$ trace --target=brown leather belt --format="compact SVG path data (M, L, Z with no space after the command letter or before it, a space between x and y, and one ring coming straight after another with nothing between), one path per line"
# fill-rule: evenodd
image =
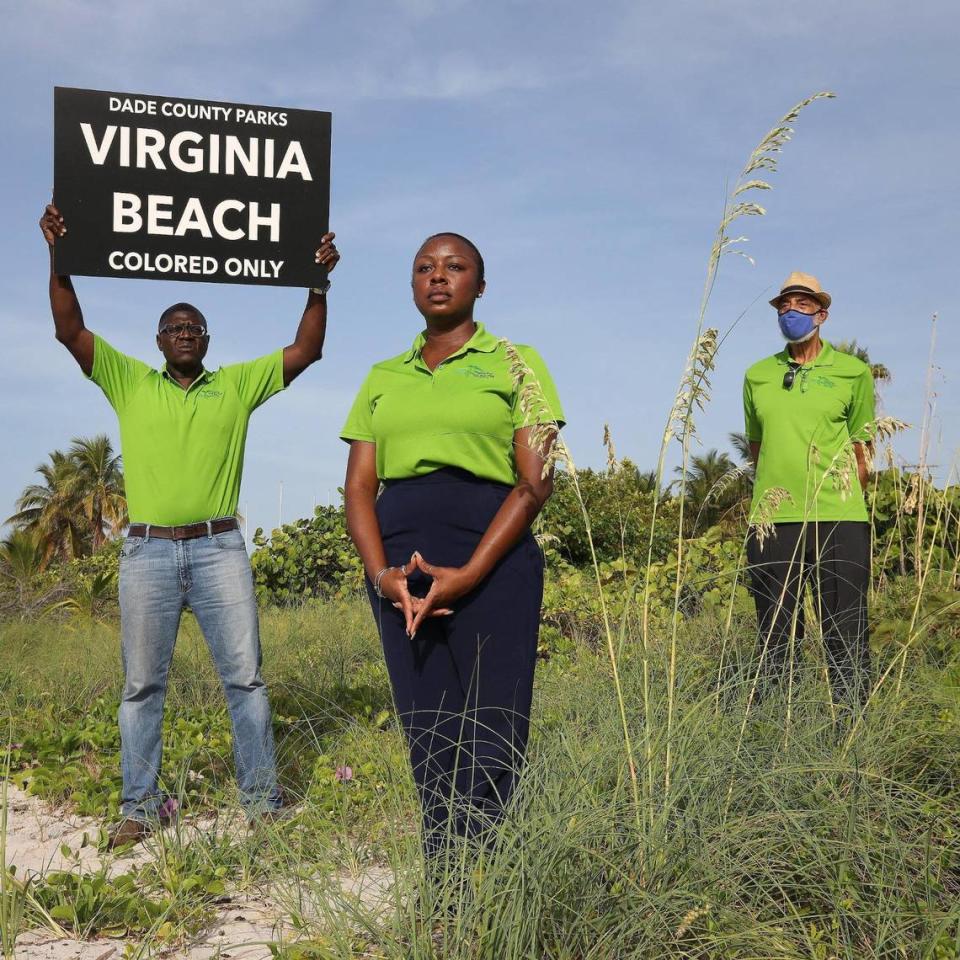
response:
M134 537L156 537L160 539L175 540L185 540L218 534L240 528L235 516L213 520L178 526L161 526L136 523L129 526L127 535Z

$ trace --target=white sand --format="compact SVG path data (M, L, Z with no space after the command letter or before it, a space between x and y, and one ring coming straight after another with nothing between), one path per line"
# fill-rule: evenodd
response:
M6 857L8 865L15 865L17 877L57 870L95 871L105 864L110 876L128 872L154 859L150 844L138 844L121 856L96 850L99 821L77 817L62 809L57 809L7 784L8 820ZM266 943L279 941L292 942L297 938L282 910L263 896L234 893L215 906L216 917L200 938L176 950L158 945L151 955L192 960L269 960L271 953ZM49 930L30 930L17 939L16 960L120 960L128 940L99 939L92 941L58 938ZM388 870L374 869L358 877L345 876L339 879L344 891L369 903L386 903L392 878ZM181 835L208 830L213 821L200 820L181 825ZM236 829L244 829L243 818L236 818ZM71 855L65 858L62 845L70 847ZM88 838L87 846L82 846L85 833Z

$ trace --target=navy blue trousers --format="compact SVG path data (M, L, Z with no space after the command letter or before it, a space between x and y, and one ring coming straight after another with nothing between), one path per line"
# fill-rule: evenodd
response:
M477 836L500 821L522 765L527 742L543 585L543 557L530 531L501 560L480 586L454 604L454 615L425 620L412 640L406 635L403 617L390 601L377 598L368 582L368 592L381 639L396 706L407 739L412 769L422 805L424 849L429 857L441 852L455 836ZM447 467L422 477L387 483L375 507L389 565L406 564L415 549L432 565L455 567L465 565L511 488L479 479L463 471ZM431 581L419 571L409 582L411 595L425 596Z

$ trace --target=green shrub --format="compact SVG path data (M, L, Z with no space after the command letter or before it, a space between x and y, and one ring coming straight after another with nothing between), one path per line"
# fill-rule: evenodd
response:
M904 472L894 468L878 472L868 491L868 509L873 519L875 574L887 579L916 572L918 521L921 491L923 496L923 536L920 550L922 563L926 566L928 559L932 569L955 575L957 559L960 550L960 485L952 485L940 490L928 481L921 482L920 474Z
M343 507L317 506L312 518L301 519L276 529L268 539L261 528L256 529L253 541L257 548L251 560L258 599L263 603L282 605L297 604L309 599L331 599L343 597L362 588L363 580L362 564L347 533Z
M725 537L721 529L715 527L698 537L683 541L679 613L689 618L705 611L727 610L732 598L736 612L752 610L741 554L742 544ZM619 557L598 562L599 579L607 612L615 631L625 617L627 624L638 622L644 600L645 586L649 577L649 611L654 620L667 621L674 610L677 573L677 552L675 546L663 558L651 564L648 571L645 563ZM563 636L577 638L595 644L604 636L603 614L596 574L592 567L577 567L565 561L558 550L549 545L546 550L547 566L542 617L545 625ZM548 654L558 652L556 646L548 646L542 651Z
M558 552L565 561L575 566L585 566L591 564L591 552L581 504L581 497L590 518L591 533L598 561L615 562L626 556L632 562L645 564L647 559L654 495L653 479L628 460L622 460L614 471L595 471L589 468L576 470L576 482L565 472L557 473L554 491L542 514L539 527L542 533L555 538ZM659 505L653 548L653 559L663 559L674 542L678 520L675 501L667 499Z

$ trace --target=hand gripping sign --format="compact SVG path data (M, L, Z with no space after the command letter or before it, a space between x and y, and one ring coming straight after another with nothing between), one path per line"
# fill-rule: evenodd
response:
M326 281L326 271L314 261L314 249L328 228L331 125L331 113L57 87L54 92L54 200L70 229L55 246L55 271L62 274L318 287Z

